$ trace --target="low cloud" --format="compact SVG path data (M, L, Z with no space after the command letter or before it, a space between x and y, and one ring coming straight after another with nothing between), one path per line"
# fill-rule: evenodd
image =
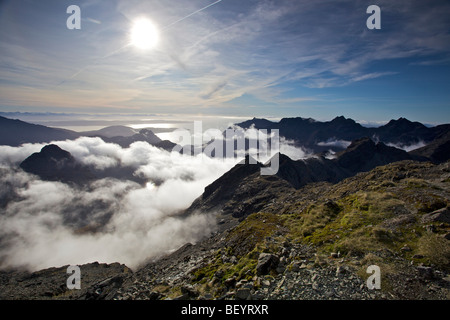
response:
M105 177L80 186L54 181L45 181L20 169L19 164L32 153L40 151L44 144L26 144L19 147L0 146L0 207L2 211L0 218L0 269L22 268L34 271L45 268L70 264L81 264L96 261L108 263L119 262L134 268L149 260L176 249L188 242L195 242L216 230L215 212L193 214L187 217L179 215L203 192L204 188L234 166L242 158L212 158L202 154L192 156L163 150L142 142L136 142L125 148L104 141L99 138L83 137L73 141L58 141L52 142L72 154L76 161L88 166L97 172L107 172L112 168L126 168L130 175L119 178ZM303 149L281 136L279 151L296 160L311 156ZM263 138L269 139L273 133L259 133L253 128L242 132L249 140L261 134ZM265 162L273 155L273 151L264 155L258 160ZM139 184L134 178L139 176Z
M341 140L333 139L329 139L329 140L317 143L318 146L329 147L335 147L343 149L346 149L351 143L351 141Z
M426 143L423 141L419 141L419 142L415 144L407 145L399 143L396 144L392 143L387 143L387 145L393 147L404 150L404 151L408 152L422 147L426 146Z
M26 145L16 148L0 146L0 207L2 211L0 218L0 268L22 268L33 270L69 264L81 264L96 261L108 263L120 262L134 268L148 260L173 250L188 242L195 242L214 231L216 226L215 213L200 213L185 217L179 216L203 191L205 187L231 168L237 161L229 159L212 159L202 155L188 156L168 152L138 141L125 149L117 145L106 143L98 138L81 138L74 141L53 142L71 153L77 161L103 170L113 166L126 166L134 168L134 174L146 179L147 183L143 185L126 179L103 178L80 187L53 181L44 181L19 169L18 164L32 153L40 150L42 145Z

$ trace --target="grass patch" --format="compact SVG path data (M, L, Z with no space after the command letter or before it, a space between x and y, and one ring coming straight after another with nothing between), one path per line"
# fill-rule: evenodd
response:
M371 251L380 249L384 247L397 248L402 240L399 234L380 226L382 222L394 217L400 212L406 211L404 202L398 199L391 193L372 191L360 191L334 202L327 202L318 205L314 204L309 206L302 214L286 216L285 224L290 227L290 236L298 241L318 246L320 251L348 253L358 255L363 255Z
M271 236L282 227L283 223L281 216L270 213L266 213L259 212L250 215L235 228L229 234L226 239L230 247L233 254L238 258L246 255L254 249L258 244L263 243L265 238Z
M437 267L445 270L450 272L450 249L449 240L446 239L439 235L430 233L425 233L417 242L417 253L424 256L426 261L437 266Z

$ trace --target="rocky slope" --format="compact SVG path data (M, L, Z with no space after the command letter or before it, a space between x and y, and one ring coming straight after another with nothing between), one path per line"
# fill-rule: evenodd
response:
M449 203L450 163L435 165L410 161L404 161L377 168L369 172L359 174L335 184L325 183L314 183L298 190L291 188L289 193L282 192L263 208L248 215L246 219L198 244L185 246L164 258L146 265L134 273L132 282L120 289L116 299L345 299L450 299L450 244ZM371 265L378 265L381 270L381 290L369 290L366 285L367 269Z
M199 243L187 244L176 251L155 261L150 261L133 272L123 266L114 265L113 273L100 276L95 280L82 282L82 291L68 291L63 288L67 277L65 268L54 268L28 274L14 272L1 274L1 291L5 299L45 298L60 299L243 299L441 299L450 299L450 162L437 165L431 163L406 160L378 167L370 171L361 173L336 183L318 182L296 189L282 179L267 176L251 181L269 187L273 182L277 187L265 190L270 197L260 206L250 206L241 218L226 214L219 215L218 220L224 227ZM367 267L375 264L381 269L381 290L371 290L366 286ZM96 277L91 265L81 266L82 279ZM251 185L248 190L247 201L251 201ZM229 199L223 203L225 209L231 203ZM254 170L258 170L262 164L256 164ZM221 222L226 216L227 223Z
M34 273L11 271L0 271L0 300L37 300L60 299L85 299L89 300L104 299L112 299L126 278L132 273L130 269L124 265L118 263L108 264L101 264L96 262L80 266L81 276L81 290L69 290L67 287L67 281L71 273L67 273L68 266L45 269Z
M325 182L336 183L359 172L370 170L378 166L402 160L423 159L418 156L414 157L402 150L387 146L380 142L376 144L369 138L363 138L354 141L346 150L338 154L336 158L331 160L321 157L295 161L284 155L279 153L279 167L276 175L264 177L260 175L260 168L265 165L256 162L256 160L250 161L248 157L210 185L206 187L202 196L198 199L187 209L186 215L196 211L206 212L214 210L221 210L226 222L228 213L237 219L247 214L259 210L272 201L282 192L290 193L289 188L299 189L311 183L324 181Z

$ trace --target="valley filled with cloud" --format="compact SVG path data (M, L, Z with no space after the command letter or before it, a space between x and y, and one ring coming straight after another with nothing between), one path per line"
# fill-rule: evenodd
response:
M120 262L133 268L148 260L169 252L188 242L195 242L215 231L216 225L215 212L181 216L182 212L198 197L203 193L204 188L230 169L243 158L211 158L202 153L194 156L163 150L144 142L135 142L128 148L123 148L116 144L108 143L97 137L83 137L73 140L52 142L70 153L78 163L88 168L104 178L91 180L85 184L69 184L58 181L45 181L34 175L22 171L19 166L22 161L32 154L41 150L46 144L24 144L20 147L0 146L0 204L2 211L0 218L0 269L21 268L36 270L49 267L98 261L109 263ZM296 159L307 158L309 154L283 137L280 141L280 151ZM255 137L258 131L252 128L244 132L246 138ZM122 172L119 178L108 176L108 172ZM270 153L260 160L265 161L270 158Z

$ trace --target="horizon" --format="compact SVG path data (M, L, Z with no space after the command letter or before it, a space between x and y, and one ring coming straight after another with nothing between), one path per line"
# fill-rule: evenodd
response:
M243 122L255 119L262 119L277 123L284 119L292 119L296 118L307 119L311 119L318 122L330 122L335 119L341 117L355 121L358 124L367 128L377 128L385 125L392 121L397 121L403 118L411 122L418 122L427 127L433 127L448 124L444 122L436 123L428 123L403 117L388 119L381 121L370 121L355 119L342 115L337 115L328 119L317 119L310 117L301 116L283 117L271 117L239 116L234 117L218 115L190 115L186 120L186 115L162 114L124 114L64 113L40 112L4 112L0 111L0 116L7 118L50 127L70 130L78 132L94 131L113 126L123 126L138 130L147 128L153 131L157 134L170 132L178 128L190 128L195 121L201 121L206 125L206 129L216 129L223 130L230 126Z
M293 1L248 1L244 3L233 0L208 1L199 0L173 4L163 0L137 1L52 1L28 2L19 0L1 2L0 7L0 112L108 114L175 114L181 117L284 118L304 115L323 122L341 115L361 123L380 123L403 117L413 121L435 125L450 122L450 31L449 24L450 4L444 0L391 2L384 0L375 1L381 9L381 30L371 30L365 25L370 15L365 11L372 2L364 1L321 2ZM142 18L149 19L157 34L153 35L152 44L147 46L133 35L135 24ZM71 4L80 7L80 29L68 29L71 16L66 11Z

